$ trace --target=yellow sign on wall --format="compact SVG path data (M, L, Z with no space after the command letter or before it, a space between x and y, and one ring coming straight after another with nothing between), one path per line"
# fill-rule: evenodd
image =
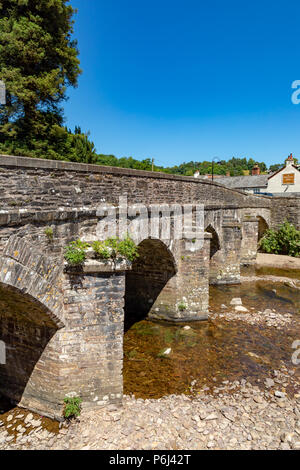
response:
M293 173L291 174L284 174L283 177L283 185L295 184L295 174Z

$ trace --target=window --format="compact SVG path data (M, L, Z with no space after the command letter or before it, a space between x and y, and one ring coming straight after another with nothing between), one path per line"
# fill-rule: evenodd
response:
M259 194L260 192L260 188L254 188L253 190L254 194Z

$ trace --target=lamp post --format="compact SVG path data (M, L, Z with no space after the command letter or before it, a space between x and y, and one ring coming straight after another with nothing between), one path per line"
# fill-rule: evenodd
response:
M214 180L214 168L215 160L219 160L219 159L218 157L214 157L212 160L212 183ZM217 164L220 164L220 161L218 161Z

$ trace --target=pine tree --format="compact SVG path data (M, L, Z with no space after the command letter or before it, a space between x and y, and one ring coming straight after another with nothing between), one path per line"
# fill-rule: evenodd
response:
M80 73L77 45L76 41L72 39L74 9L68 4L68 0L0 0L0 78L5 82L7 91L7 106L0 106L0 143L9 140L20 143L28 148L36 149L49 139L55 140L58 127L62 127L63 115L60 105L66 98L66 87L71 86L75 87Z

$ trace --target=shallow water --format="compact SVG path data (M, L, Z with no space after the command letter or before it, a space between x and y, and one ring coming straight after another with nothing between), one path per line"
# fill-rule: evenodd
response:
M230 302L232 298L241 298L244 307L262 312L268 308L282 314L288 313L293 314L300 314L300 290L292 287L285 283L267 281L263 281L245 282L239 285L229 286L230 285L220 286L210 286L210 311L215 312L219 312L222 308L223 304L230 308Z
M20 425L26 428L25 433L24 431L23 436L28 435L32 431L36 430L37 428L30 425L30 423L27 425L24 424L24 420L27 415L32 414L35 421L41 421L41 428L55 434L59 433L59 422L57 421L29 411L12 405L10 401L6 398L0 395L0 422L3 422L6 430L10 435L17 436L17 427Z
M300 270L284 269L275 268L271 267L261 267L259 268L255 266L251 265L247 266L242 266L241 269L241 275L244 276L263 276L270 275L278 277L285 277L293 279L297 279L300 280Z
M296 339L300 339L299 291L279 283L260 281L235 286L211 287L210 292L210 311L221 311L221 304L229 304L232 297L241 297L244 305L251 311L262 311L271 309L282 314L289 313L295 315L293 324L281 330L273 327L254 325L241 321L228 321L221 319L200 323L190 323L191 330L184 330L182 325L144 321L137 323L124 335L124 392L142 398L158 398L169 394L194 393L206 387L210 393L214 387L222 386L222 382L245 379L262 387L266 377L272 375L272 371L280 368L283 364L289 369L294 371L300 385L299 369L292 365L291 358L294 351L291 346ZM171 347L171 354L162 358L162 352ZM292 394L294 390L288 388L287 392Z
M124 390L127 395L133 393L136 397L147 398L157 398L170 394L191 393L191 382L197 380L194 390L199 390L205 386L214 387L226 380L232 381L244 378L253 383L259 384L272 371L279 368L282 362L292 369L291 356L293 352L291 346L294 340L299 338L299 332L278 330L274 328L266 328L250 325L240 321L229 322L225 321L213 321L191 324L192 330L184 331L182 326L172 326L144 321L135 325L126 333L124 348L125 353L124 364ZM171 354L166 357L160 357L161 352L171 347Z

